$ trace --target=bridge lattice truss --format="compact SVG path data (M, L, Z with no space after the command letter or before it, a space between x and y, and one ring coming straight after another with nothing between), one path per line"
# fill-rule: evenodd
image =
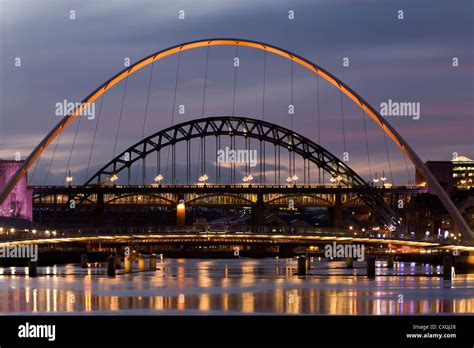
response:
M269 122L249 118L229 116L203 118L189 121L167 128L149 136L125 150L101 168L87 181L85 185L104 184L113 176L129 168L136 162L145 158L152 153L156 153L167 147L196 138L215 137L224 136L250 138L269 143L288 150L315 164L333 177L340 177L340 183L350 187L358 187L362 189L357 195L374 213L377 218L389 228L393 228L398 225L397 213L385 204L382 194L369 190L363 190L370 186L353 170L326 149L307 138L291 130Z

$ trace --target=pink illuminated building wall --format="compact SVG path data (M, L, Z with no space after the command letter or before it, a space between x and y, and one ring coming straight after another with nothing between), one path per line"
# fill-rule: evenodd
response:
M32 221L32 190L27 187L27 178L25 174L3 203L0 206L0 216L15 217L23 218ZM9 179L15 172L21 164L21 161L5 160L0 160L0 191L5 186Z

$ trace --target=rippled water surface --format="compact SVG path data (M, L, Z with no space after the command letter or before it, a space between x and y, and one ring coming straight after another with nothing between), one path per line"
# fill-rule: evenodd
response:
M361 314L401 314L474 313L474 274L458 275L451 281L444 281L436 275L442 271L440 267L407 263L396 263L393 270L386 269L381 261L378 265L377 276L373 281L365 277L365 264L355 263L355 269L345 269L345 262L313 259L311 274L305 277L295 276L296 261L292 259L268 259L222 259L216 260L172 259L158 260L157 271L126 274L119 273L115 278L106 277L104 268L81 269L78 265L38 268L38 278L26 278L24 268L0 268L0 312L6 314L63 314L67 313L142 314L338 314L346 315Z

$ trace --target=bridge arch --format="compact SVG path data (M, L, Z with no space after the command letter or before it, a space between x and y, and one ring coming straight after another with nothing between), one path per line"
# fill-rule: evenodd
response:
M269 204L277 202L281 200L285 200L286 198L297 197L302 197L300 198L308 197L324 203L331 207L332 203L332 202L319 196L316 194L293 193L292 193L290 194L284 194L267 201L266 204Z
M65 117L49 132L25 160L0 193L0 204L4 202L7 196L13 189L20 179L48 146L79 113L91 103L123 79L150 64L165 57L187 50L202 47L227 45L248 47L263 50L286 58L304 67L322 77L341 91L369 115L407 156L422 175L432 190L440 199L465 237L474 239L474 234L450 198L424 163L410 146L390 124L364 99L339 79L324 69L312 62L287 50L258 41L230 38L212 38L189 42L173 46L146 57L120 72L105 82L85 98L82 103L72 114Z
M212 194L207 194L196 197L184 202L186 204L188 204L192 205L193 203L203 199L218 196L231 197L241 201L247 204L254 206L256 202L253 202L249 199L242 197L238 195L225 193L210 193Z
M340 181L349 186L354 187L366 188L370 186L353 170L326 149L307 138L287 128L265 121L245 117L227 116L217 116L187 121L162 130L145 138L123 151L101 168L87 180L86 185L103 184L123 170L129 168L136 162L168 146L173 146L177 143L197 138L226 135L224 136L251 138L270 143L276 146L286 148L313 163L334 177L341 177ZM397 214L383 203L383 196L373 190L361 190L358 194L361 198L372 210L380 221L385 224L388 228L393 229L399 225Z

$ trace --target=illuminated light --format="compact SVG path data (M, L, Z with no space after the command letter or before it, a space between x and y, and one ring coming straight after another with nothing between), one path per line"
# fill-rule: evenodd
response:
M15 231L14 227L13 229L12 227L10 230L11 233L14 233Z
M161 181L165 178L160 174L158 174L154 179L154 181L158 183L159 184L161 184Z
M349 226L349 230L353 230L353 226Z
M66 178L66 182L69 184L71 184L72 180L73 182L73 177L71 175L71 171L69 170L68 176Z
M207 180L209 179L207 175L205 174L201 175L198 179L199 183L204 184L206 184Z
M109 180L113 183L118 180L118 176L114 173L114 175L113 173L109 179Z
M254 178L251 174L247 175L243 177L243 182L246 183L250 184L251 182Z
M185 209L185 204L181 202L181 204L180 202L177 206L177 210L178 209L180 210Z

